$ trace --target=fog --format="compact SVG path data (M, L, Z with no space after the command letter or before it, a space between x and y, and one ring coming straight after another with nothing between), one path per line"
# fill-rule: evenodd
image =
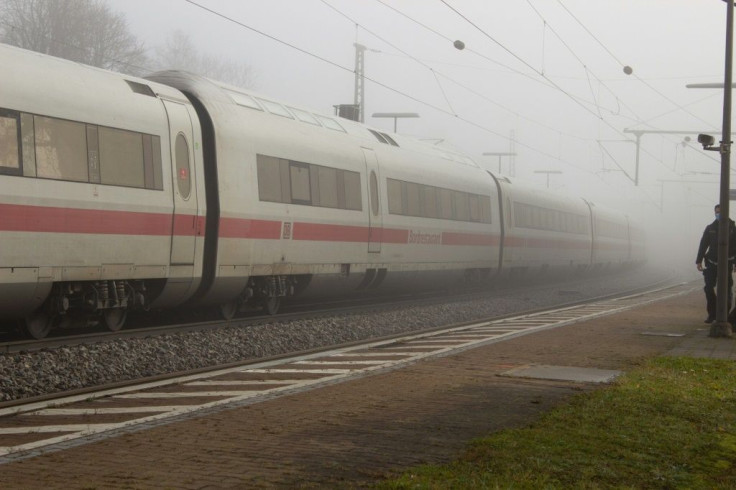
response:
M652 260L677 269L692 271L698 242L704 227L713 219L712 209L719 197L719 153L703 151L697 143L698 132L710 132L719 142L723 97L721 89L687 89L686 83L723 82L726 8L721 0L533 0L512 2L496 0L260 0L155 0L107 0L111 8L126 15L131 31L153 50L178 30L186 32L197 49L214 57L249 65L253 91L324 113L333 113L333 105L353 103L355 42L365 45L365 123L385 131L393 130L393 120L370 117L376 112L417 112L420 118L397 120L398 132L435 140L464 151L489 170L527 180L562 193L578 195L626 213L647 227ZM638 182L635 186L637 147L632 130L666 132L642 134L639 150ZM514 152L512 157L483 156L483 152ZM453 40L463 41L464 50L455 49Z

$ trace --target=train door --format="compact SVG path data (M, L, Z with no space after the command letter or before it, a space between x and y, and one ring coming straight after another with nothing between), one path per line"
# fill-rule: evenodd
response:
M381 253L382 231L382 212L380 204L380 174L377 159L373 150L362 148L366 166L367 183L369 211L368 253Z
M163 100L168 115L170 136L171 166L173 189L174 210L172 232L171 252L170 257L172 265L186 265L194 263L198 216L198 199L195 181L194 141L192 123L186 106L177 102Z

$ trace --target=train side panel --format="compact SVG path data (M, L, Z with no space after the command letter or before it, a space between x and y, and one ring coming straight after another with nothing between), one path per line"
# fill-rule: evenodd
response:
M563 270L587 268L591 264L592 242L589 207L582 199L564 196L503 178L499 180L502 189L506 228L505 233L503 253L503 269L509 271L517 269L526 270Z
M43 303L54 284L100 284L95 291L108 293L110 285L99 282L150 279L160 282L159 293L172 273L170 266L172 234L190 232L177 229L172 198L171 159L167 116L153 89L187 102L181 94L168 87L155 87L143 81L6 46L0 46L0 55L5 71L0 100L1 146L3 150L0 165L0 279L0 316L11 317L26 315ZM182 273L190 283L198 277L193 258L187 271ZM62 300L67 292L58 292Z
M628 218L623 214L591 204L593 231L593 243L592 266L600 267L620 266L631 261L632 253L629 232L629 225Z
M366 127L349 121L321 116L177 72L165 72L152 78L181 88L197 104L201 119L211 119L211 163L216 169L219 216L207 218L218 222L216 253L210 257L214 271L212 284L201 296L206 303L228 301L254 278L309 276L316 283L319 276L333 276L349 288L371 282L373 286L399 272L433 270L489 269L497 267L500 224L492 222L491 202L496 203L495 187L490 177L469 160L462 164L410 139L395 140L377 139ZM449 196L449 215L442 219L437 210L441 192Z

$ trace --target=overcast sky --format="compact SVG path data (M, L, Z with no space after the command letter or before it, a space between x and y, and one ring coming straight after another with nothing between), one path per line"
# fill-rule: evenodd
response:
M726 6L719 0L267 0L108 0L112 8L127 15L131 30L153 50L177 29L187 32L200 51L252 67L255 90L263 95L331 114L333 104L353 103L355 41L371 49L365 54L365 123L383 130L393 130L393 120L369 117L376 112L417 112L421 118L399 120L397 132L441 140L464 151L492 170L498 171L498 157L481 156L482 152L516 152L512 169L508 158L502 158L502 172L545 185L547 177L538 170L561 171L550 177L550 188L584 195L621 207L632 213L657 216L663 203L665 219L672 220L698 236L712 215L712 206L718 199L718 153L702 151L696 141L697 131L710 131L719 141L723 101L722 90L685 88L686 83L723 82ZM639 188L633 185L636 150L630 130L694 131L688 144L680 134L642 136ZM453 48L453 39L466 43L463 52ZM630 66L634 73L626 75L623 66Z

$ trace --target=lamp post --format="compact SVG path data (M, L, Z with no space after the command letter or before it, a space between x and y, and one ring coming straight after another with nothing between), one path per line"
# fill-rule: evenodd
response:
M401 112L389 112L385 113L373 113L371 117L380 118L394 118L394 133L398 132L397 131L397 119L402 118L418 118L419 114L415 113Z
M537 170L533 172L535 173L546 174L546 187L549 188L550 176L550 174L561 174L562 172L563 171L555 170Z
M517 154L514 152L485 152L481 154L484 156L498 156L498 172L500 175L502 169L501 164L501 160L503 156L514 156Z
M731 325L728 321L728 290L729 266L729 206L731 127L732 83L733 35L733 21L734 9L733 0L727 0L727 20L726 33L724 91L722 135L719 146L714 146L714 138L706 134L699 134L698 141L707 150L718 151L721 157L720 198L720 217L718 227L717 303L716 321L711 324L709 337L729 337L733 335Z

